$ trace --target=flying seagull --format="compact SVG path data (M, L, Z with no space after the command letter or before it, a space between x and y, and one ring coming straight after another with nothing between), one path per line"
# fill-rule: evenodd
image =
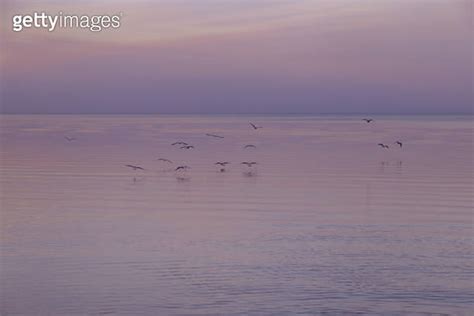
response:
M380 147L387 149L390 147L388 145L381 143L379 143L378 146L382 146Z
M369 123L373 122L373 119L367 118L363 118L365 119L361 119L367 123Z
M248 166L246 167L250 167L257 164L257 162L243 162L240 164L244 164Z
M190 145L186 145L179 148L183 149L194 149L194 146Z
M224 162L216 162L215 165L220 165L224 167L228 164L229 164L231 163L226 161Z
M65 136L64 138L70 142L76 140L76 138L72 137Z
M180 141L176 142L171 144L172 146L179 145L187 146L188 144L184 142Z
M134 169L132 170L145 170L145 169L139 166L137 166L128 164L124 166Z
M401 149L403 145L403 143L399 141L396 141L395 144L398 144Z
M190 167L185 165L181 166L178 166L175 170L175 171L184 170L190 169Z
M249 123L253 128L255 130L262 128L261 126L256 126L255 124L251 123Z
M172 163L172 161L168 159L163 158L159 158L156 160L170 163Z
M251 148L256 148L256 146L251 144L247 144L249 145L245 145L244 148L244 149Z
M224 138L224 136L222 136L214 134L207 133L206 136L217 138Z
M218 170L221 172L225 172L226 170L225 168L227 164L230 164L230 162L225 161L223 162L216 162L215 165L219 165L222 167Z

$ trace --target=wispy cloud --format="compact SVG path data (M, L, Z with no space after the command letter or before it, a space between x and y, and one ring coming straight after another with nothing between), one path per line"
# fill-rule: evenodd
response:
M262 0L258 1L250 0L214 0L192 1L188 0L134 1L77 1L73 2L59 1L44 1L40 2L23 0L18 2L8 2L5 8L5 17L1 26L5 30L11 29L11 16L20 13L31 13L35 11L53 13L63 12L70 14L123 14L123 22L120 31L109 32L105 31L95 34L87 32L74 30L58 30L52 34L43 30L38 32L29 29L20 36L24 38L39 37L48 38L73 38L90 41L140 42L145 41L151 42L177 40L197 37L272 30L307 25L322 27L326 25L337 25L346 22L351 24L351 17L356 17L353 22L361 23L360 15L376 10L379 6L374 4L371 0L352 1L312 0Z

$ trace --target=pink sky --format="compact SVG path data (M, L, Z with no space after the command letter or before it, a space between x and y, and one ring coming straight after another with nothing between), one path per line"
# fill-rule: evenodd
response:
M383 0L335 1L204 0L200 1L169 0L152 2L144 1L51 1L2 1L1 50L1 112L7 113L309 113L472 113L472 5L470 1L407 0L387 1ZM62 11L68 14L110 14L123 13L121 29L92 33L88 31L57 30L51 33L29 29L19 33L12 32L11 17L16 14L30 14L35 11L53 13Z

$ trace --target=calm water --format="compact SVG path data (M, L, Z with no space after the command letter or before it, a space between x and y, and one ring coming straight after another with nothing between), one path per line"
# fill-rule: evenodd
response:
M473 307L473 118L451 117L381 117L366 125L359 117L133 116L1 116L1 315L311 315L315 314L470 315ZM213 164L221 159L232 162L225 172L220 172ZM185 150L169 144L176 141L184 141L194 145L196 149ZM175 173L171 170L182 163L192 167L186 172ZM241 161L255 161L259 164L253 169L240 165ZM134 164L144 167L145 171L133 171L123 164ZM256 131L250 129L249 121L264 127ZM206 137L206 132L222 135L224 139ZM390 144L389 151L376 146L380 142ZM160 157L174 160L173 164L157 161ZM245 144L255 144L257 149L242 149ZM403 140L403 149L392 143ZM69 143L63 136L76 137Z

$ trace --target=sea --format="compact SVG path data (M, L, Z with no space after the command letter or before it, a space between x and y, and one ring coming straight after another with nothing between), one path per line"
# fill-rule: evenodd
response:
M371 116L375 120L368 124L357 115L0 115L0 315L383 315L472 315L474 308L473 201L473 116ZM186 149L174 142L183 142L194 147ZM230 162L223 167L215 162Z

